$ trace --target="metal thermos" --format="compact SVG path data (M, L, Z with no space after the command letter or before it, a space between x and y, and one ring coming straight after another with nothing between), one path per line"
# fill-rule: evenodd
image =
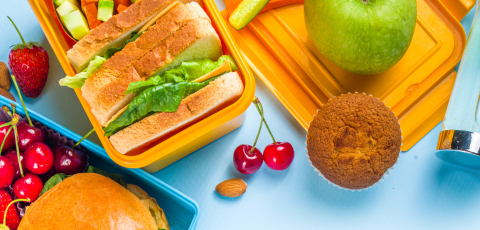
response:
M442 127L438 142L436 155L441 159L451 163L470 168L480 169L480 113L479 109L480 95L480 11L477 5L475 17L470 31L466 47L458 72Z

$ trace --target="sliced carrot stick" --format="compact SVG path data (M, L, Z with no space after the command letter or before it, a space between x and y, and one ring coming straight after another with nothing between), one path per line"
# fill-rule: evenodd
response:
M127 6L122 5L124 4L120 4L117 8L117 12L120 13L127 9L129 7Z
M92 3L82 7L82 9L84 12L90 27L90 29L94 29L95 28L102 23L100 22L97 18L98 9L97 11L97 6L93 3Z
M97 0L86 0L87 3L96 3L99 1Z
M81 0L81 6L82 8L88 5L88 4L87 0Z
M131 4L130 0L114 0L114 8L118 10L117 11L118 13L122 11L118 11L119 4L120 5L122 5L126 7L130 6Z

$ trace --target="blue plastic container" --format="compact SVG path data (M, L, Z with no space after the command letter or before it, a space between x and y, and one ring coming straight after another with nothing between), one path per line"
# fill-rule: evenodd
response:
M128 183L137 185L143 189L151 196L155 198L160 206L165 212L171 228L171 230L190 230L195 229L199 214L199 208L197 203L190 198L156 178L140 169L132 169L124 168L114 163L108 156L104 149L88 140L84 140L81 144L84 148L88 150L89 160L90 165L106 171L110 173L117 173L122 175ZM33 111L28 109L29 114L32 119L38 122L71 140L77 142L83 137L75 133L39 114ZM16 113L24 117L25 113L21 104L16 103L3 97L0 97L0 105L7 105L11 110L10 103L16 104Z

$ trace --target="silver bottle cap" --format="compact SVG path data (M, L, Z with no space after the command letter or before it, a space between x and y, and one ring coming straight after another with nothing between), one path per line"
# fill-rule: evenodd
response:
M438 139L436 156L445 161L453 164L469 168L480 170L480 133L472 132L468 131L454 130L445 130L440 132L439 141Z

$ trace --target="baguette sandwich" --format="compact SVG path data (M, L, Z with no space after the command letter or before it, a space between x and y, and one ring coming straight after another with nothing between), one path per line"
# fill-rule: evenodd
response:
M197 2L184 3L176 1L166 6L140 29L132 32L129 39L121 45L105 45L110 47L103 52L103 57L93 52L83 52L94 57L82 58L89 61L88 66L74 77L67 77L61 80L59 84L75 88L81 88L83 97L91 107L91 112L104 128L106 136L110 136L110 141L117 151L123 154L133 154L140 153L162 140L182 130L192 124L235 102L243 93L243 83L238 73L234 72L238 69L234 60L228 55L224 55L221 41L205 12ZM97 28L105 27L110 20L117 20L113 17ZM69 55L70 62L79 62L73 56ZM86 39L93 39L87 34L79 43ZM117 16L130 12L129 8ZM69 52L76 48L76 44Z
M151 197L142 189L136 185L128 184L124 187L112 179L96 173L80 173L67 178L55 185L46 192L28 208L18 227L19 230L39 230L54 229L58 230L83 229L101 229L130 230L134 229L155 230L171 230L164 212L158 205L155 199Z

